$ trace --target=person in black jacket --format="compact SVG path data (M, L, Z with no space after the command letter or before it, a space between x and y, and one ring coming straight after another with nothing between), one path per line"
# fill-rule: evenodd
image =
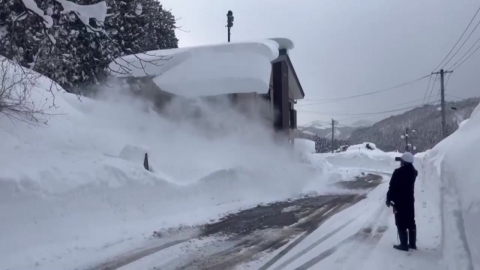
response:
M388 207L393 206L395 216L395 220L400 240L400 245L394 245L394 248L404 251L408 251L409 249L416 249L416 230L414 200L414 187L416 178L418 174L413 165L414 159L413 155L411 153L405 152L400 159L401 167L394 171L391 179L386 202Z

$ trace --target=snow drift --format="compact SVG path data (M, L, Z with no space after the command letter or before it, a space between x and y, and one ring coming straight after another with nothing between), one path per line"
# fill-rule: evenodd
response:
M274 143L269 129L253 118L237 112L226 103L213 106L195 101L201 113L194 119L185 117L179 122L173 122L154 111L154 105L139 98L121 94L120 87L106 88L97 99L81 98L60 90L55 97L55 107L46 106L45 112L52 115L40 115L34 125L0 116L0 165L0 260L4 269L63 269L84 268L115 254L122 242L125 249L132 248L131 241L141 241L155 230L181 225L192 225L218 218L219 214L267 201L276 200L299 195L309 181L322 176L317 171L295 160L290 150ZM32 88L31 95L32 104L51 104L53 96L47 91L52 81L42 76ZM152 171L143 169L143 157L147 152ZM180 115L185 108L180 107L172 110ZM207 123L208 129L198 123Z
M439 197L442 213L443 249L444 259L448 269L480 269L480 236L477 231L480 223L480 195L478 191L480 187L479 181L480 169L476 164L480 158L480 106L478 106L472 114L470 119L462 122L458 130L440 143L433 149L418 157L423 169L424 176L434 192L439 192Z

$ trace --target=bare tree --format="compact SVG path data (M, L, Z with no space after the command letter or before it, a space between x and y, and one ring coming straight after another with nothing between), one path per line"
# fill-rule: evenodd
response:
M54 115L47 112L47 110L55 106L55 93L61 89L55 82L51 81L45 85L41 79L42 75L29 69L23 67L4 57L0 57L0 117L7 117L11 120L18 120L32 124L45 123L48 121L48 116ZM40 100L31 99L32 91L42 89L46 92L49 98L43 98ZM44 86L48 86L47 90Z

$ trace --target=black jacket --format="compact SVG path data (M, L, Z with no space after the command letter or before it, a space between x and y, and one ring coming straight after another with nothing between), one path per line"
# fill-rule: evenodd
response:
M418 173L412 164L407 163L403 166L395 170L393 174L390 182L390 186L387 195L387 202L393 202L398 210L399 208L413 206L414 202L414 186L416 178Z

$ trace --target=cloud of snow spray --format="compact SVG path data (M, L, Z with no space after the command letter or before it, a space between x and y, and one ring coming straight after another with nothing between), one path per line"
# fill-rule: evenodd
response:
M299 195L318 172L299 162L288 147L274 142L272 132L260 113L247 106L241 114L226 101L175 100L165 107L162 116L157 112L152 102L124 90L121 84L99 90L96 97L79 100L74 94L58 93L55 98L58 109L51 109L61 115L51 118L47 126L35 127L22 122L14 124L5 119L0 119L0 135L4 143L0 145L0 163L4 165L0 171L0 254L1 263L10 269L66 269L58 265L74 267L78 262L107 261L110 248L100 254L98 248L125 241L125 249L130 249L128 239L143 239L155 230L186 225L204 224L228 212L270 201ZM147 151L153 173L143 169L143 156ZM44 90L36 88L31 94L41 101ZM78 250L67 254L64 250Z
M256 196L271 196L278 197L295 196L302 192L306 184L313 176L311 169L298 161L289 145L280 143L276 140L269 121L262 110L267 106L254 106L248 103L241 103L240 107L233 107L227 96L202 99L191 99L175 98L165 105L160 115L155 108L153 102L135 95L119 86L101 90L95 99L108 103L93 109L92 118L102 123L132 134L127 137L137 139L125 143L123 151L127 158L140 164L144 161L142 151L148 152L150 163L154 173L168 181L181 185L195 186L214 196L223 196L233 193L241 193L241 197Z

